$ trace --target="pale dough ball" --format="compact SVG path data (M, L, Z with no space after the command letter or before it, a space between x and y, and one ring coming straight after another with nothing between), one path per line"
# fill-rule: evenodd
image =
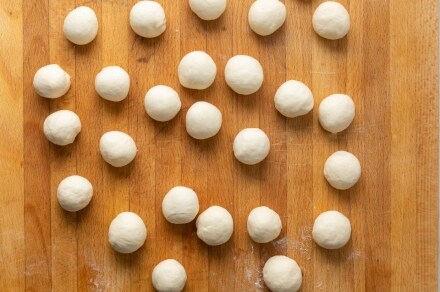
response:
M163 7L157 2L148 0L146 1L140 1L133 6L130 12L130 24L134 32L140 36L147 38L153 38L158 36L162 34L166 29L166 16Z
M281 231L282 227L282 223L280 217L276 212L269 208L264 206L255 208L251 211L248 217L247 224L247 229L250 236L255 242L260 243L266 243L271 241L278 237Z
M264 79L264 75L262 67L258 60L246 55L238 55L231 58L227 63L225 69L225 76L226 82L231 89L237 93L243 95L249 95L254 93L258 91L262 84Z
M312 93L310 89L303 83L299 81L293 80L289 80L280 86L276 93L274 98L275 104L276 109L283 115L289 118L293 118L304 115L308 113L313 109L314 105L314 98Z
M57 191L57 197L58 201L62 208L68 211L73 212L79 211L87 206L91 200L93 195L93 187L91 183L85 178L77 175L73 175L66 178L61 181L58 186Z
M186 115L186 129L189 135L194 138L199 140L203 139L207 139L212 137L216 135L219 131L221 127L222 123L222 115L219 109L215 106L207 102L200 101L193 104L189 109Z
M266 36L272 34L277 30L284 24L286 17L286 9L285 4L278 0L256 0L251 6L248 15L248 21L251 28L254 32L262 36Z
M81 6L69 12L64 21L63 31L66 38L73 43L79 45L84 45L89 43L93 41L97 35L98 29L98 21L97 17L95 13L91 8L85 6Z
M224 12L226 8L227 4L227 0L189 0L189 4L192 11L200 18L204 20L214 20L220 17Z
M69 74L62 69L59 65L55 64L51 64L45 66L41 68L35 73L33 81L33 86L38 95L47 98L52 98L50 99L58 98L66 94L70 87L71 83Z
M217 68L215 63L211 57L206 53L202 51L193 51L184 56L180 62L178 68L178 77L181 85L187 88L201 90L205 89L212 85L214 81L216 76Z
M118 66L109 66L102 69L97 75L95 79L95 88L98 94L103 98L107 100L116 102L124 100L127 96L129 91L130 85L130 78L127 72L122 68Z
M164 198L162 204L162 211L164 216L168 222L175 224L183 224L191 222L196 217L199 210L199 201L196 193L191 189L186 187L180 186L176 186L169 191Z
M170 87L162 85L158 85L151 88L146 94L144 101L144 106L147 113L151 118L157 121L163 122L168 121L174 118L181 109L181 102L180 98L178 94L175 90Z
M187 277L186 272L183 266L177 261L173 259L167 259L157 264L153 270L152 275L152 282L155 289L160 292L179 292L183 290L186 283Z
M312 235L314 241L320 246L327 249L337 249L342 247L346 245L350 238L351 234L351 225L349 219L338 211L329 211L322 213L316 218L313 226Z
M330 185L339 190L346 190L350 188L355 185L358 181L361 175L361 166L359 160L352 154L348 152L344 151L337 151L330 156L325 163L324 170L324 175Z
M208 245L215 246L223 244L227 242L230 238L233 232L233 219L230 213L225 209L221 207L217 206L212 206L207 209L199 215L196 222L197 236Z
M318 112L320 124L326 130L332 133L337 133L342 131L349 127L353 120L355 115L355 105L352 99L348 95L340 94L334 94L325 98L320 104Z
M135 143L131 136L125 133L118 131L111 131L106 133L101 137L100 142L100 151L103 158L106 162L115 167L122 167L128 165L135 157L137 153L137 148Z
M258 163L262 161L266 158L269 153L270 149L270 141L268 137L261 129L255 128L248 128L239 132L236 136L233 143L233 151L236 158L241 162L248 165L253 165Z
M286 292L297 291L300 289L302 282L302 274L301 270L296 261L288 257L279 255L280 256L274 256L268 259L265 264L263 270L263 279L265 284L271 291L278 292Z
M335 40L343 38L349 31L350 27L350 17L348 12L343 5L339 3L331 1L326 2L318 6L313 15L313 19L312 20L314 29L317 34L326 39Z
M74 112L67 110L60 110L49 115L45 120L43 126L44 133L47 139L51 142L57 145L64 146L73 143L76 137L81 130L81 123L79 118Z
M120 253L131 253L139 249L144 243L146 239L147 235L147 229L142 219L136 214L132 212L121 212L111 223L109 229L109 242L114 250Z

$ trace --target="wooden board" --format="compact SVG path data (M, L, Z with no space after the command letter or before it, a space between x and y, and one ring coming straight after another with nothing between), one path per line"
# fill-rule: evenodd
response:
M274 35L263 38L252 33L247 24L247 11L253 0L230 1L225 15L213 22L203 22L192 14L186 1L161 0L168 18L168 28L163 36L148 41L134 35L128 24L129 10L136 0L50 0L35 1L13 0L0 2L0 207L0 285L2 291L151 291L151 270L161 259L174 258L183 263L188 273L187 291L265 291L261 273L265 260L272 255L284 254L296 259L304 274L302 291L437 291L438 219L438 29L437 1L362 0L341 0L351 13L352 27L348 37L338 41L326 41L316 36L311 27L311 15L321 1L285 0L288 13L286 24ZM208 247L198 240L194 224L174 226L164 220L160 208L163 195L176 184L194 188L199 195L202 210L213 204L225 206L234 216L234 235L228 243L219 247ZM146 246L130 256L114 253L107 243L108 225L117 213L127 210L135 211L145 220L149 232ZM248 54L260 60L265 70L265 83L257 94L247 97L235 95L224 83L223 67L234 54ZM320 212L337 209L351 218L353 229L351 242L341 250L327 251L317 247L310 238L313 220ZM176 71L180 57L193 50L206 50L218 65L218 76L212 88L198 92L179 87ZM351 94L356 104L356 119L347 131L334 136L322 130L317 121L317 105L326 96L336 92ZM287 79L301 80L310 86L316 99L314 112L298 119L285 119L273 107L274 91ZM325 159L335 150L349 150L360 159L363 169L362 180L352 189L341 193L329 187L322 174ZM207 141L195 141L185 133L185 112L197 100L207 100L223 111L224 123L219 135ZM271 154L263 163L252 167L242 165L233 158L231 146L235 134L244 127L259 127L268 133L272 144ZM99 20L99 35L92 44L80 47L70 44L62 35L63 18L69 10L84 3L95 9ZM130 166L116 170L102 161L98 149L99 136L109 130L122 130L133 136L139 148L139 154ZM72 109L82 118L83 130L74 144L67 147L57 147L48 143L42 132L42 122L49 113L59 109ZM178 89L184 108L172 122L157 123L148 118L143 107L143 96L155 84L165 84ZM94 184L95 194L89 207L75 214L63 212L57 203L55 191L60 179L73 174L85 176ZM127 69L132 79L130 95L126 101L115 104L100 99L94 91L94 77L104 65L119 65ZM283 230L277 241L262 245L251 242L246 232L246 221L249 210L260 205L270 206L282 216ZM66 96L50 101L37 96L32 87L33 76L38 67L57 62L72 76L72 88Z

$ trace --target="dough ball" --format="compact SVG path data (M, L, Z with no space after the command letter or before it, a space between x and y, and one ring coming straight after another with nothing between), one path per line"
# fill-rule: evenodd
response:
M221 207L217 206L212 206L207 209L199 215L196 222L197 236L208 245L215 246L223 244L227 242L230 238L233 232L233 219L230 213L225 209Z
M337 133L342 131L349 127L353 120L355 115L355 105L352 99L348 95L340 94L333 94L324 99L320 104L319 109L319 120L322 127L326 130L332 133Z
M278 237L281 231L282 227L282 223L280 218L278 214L274 211L267 207L264 206L255 208L251 211L248 217L247 224L247 229L250 236L255 242L260 243L266 243L271 241Z
M98 94L103 98L107 100L116 102L124 100L127 96L129 91L130 85L130 78L127 72L122 68L118 66L109 66L102 69L97 75L95 79L95 88Z
M98 29L98 21L97 17L95 13L91 8L85 6L81 6L69 12L64 21L63 31L66 38L73 43L79 45L84 45L89 43L93 41L97 35Z
M169 191L164 198L162 204L162 211L167 221L174 224L183 224L191 222L196 217L199 210L199 203L197 195L192 189L186 187L180 186L176 186Z
M272 34L277 30L284 24L286 17L286 9L284 3L278 0L256 0L251 6L248 15L248 21L251 28L254 32L262 36L266 36Z
M200 101L193 104L189 109L186 115L186 129L189 135L194 138L199 140L206 139L210 138L216 135L219 131L221 127L222 123L222 115L219 109L215 106L207 102Z
M297 291L300 289L302 282L302 274L301 270L296 261L288 257L279 255L280 256L274 256L268 259L265 264L263 270L263 279L265 284L271 291L278 292L284 292Z
M51 114L45 119L43 127L44 133L47 139L51 142L57 145L64 146L73 143L76 137L81 130L81 123L79 118L74 112L67 110L60 110Z
M130 25L135 33L142 37L149 38L153 38L158 36L162 34L166 29L166 18L165 13L163 8L158 2L152 1L146 0L148 1L140 1L133 6L130 12Z
M100 142L100 151L103 158L106 162L115 167L122 167L128 165L135 157L137 153L137 148L135 142L132 137L125 133L118 131L111 131L106 133L101 137Z
M326 2L318 6L313 15L312 21L315 32L322 37L327 39L334 40L340 39L344 37L349 31L350 27L350 17L348 12L343 5L339 3L331 1Z
M237 93L243 95L249 95L254 93L258 91L262 84L264 79L263 69L259 61L249 56L243 55L238 55L231 58L227 63L225 69L225 76L226 82L231 89Z
M224 12L226 8L227 4L227 0L189 0L189 4L192 11L200 18L204 20L214 20L220 17Z
M280 86L276 93L274 98L275 104L276 109L283 115L289 118L293 118L304 115L308 113L313 109L314 103L314 98L312 93L308 87L303 83L299 81L293 80L289 80Z
M270 142L268 137L261 129L255 128L248 128L239 132L235 138L233 144L233 151L236 159L245 164L249 165L253 165L258 163L262 161L266 158L269 153L270 149Z
M74 212L78 211L84 208L88 205L92 198L93 194L93 187L91 183L85 178L77 175L73 175L66 178L62 180L58 186L57 191L57 197L58 201L62 208L67 211Z
M324 170L324 175L327 180L331 186L339 190L346 190L350 188L355 185L358 181L361 175L361 166L359 160L352 154L348 152L344 151L337 151L330 156L325 163Z
M111 223L109 229L109 242L114 250L120 253L131 253L139 249L144 243L146 239L147 235L147 230L145 225L142 219L136 214L132 212L121 212Z
M33 86L38 95L43 97L52 99L60 97L67 93L70 88L71 83L69 74L62 69L59 65L55 64L51 64L45 66L41 68L35 73L33 81Z
M144 102L145 109L148 115L153 119L157 121L163 122L168 121L174 118L181 109L181 102L180 98L178 94L175 90L170 87L162 85L157 85L150 89L147 93L145 97Z
M217 70L216 65L212 58L206 53L201 51L193 51L184 56L180 62L178 68L178 77L181 85L187 88L201 90L205 89L212 85L215 79Z
M177 261L173 259L167 259L157 264L153 270L152 275L152 279L153 285L156 290L160 292L178 292L182 291L186 283L187 277L184 267Z
M337 249L343 247L349 241L351 234L351 225L349 219L339 212L337 211L329 211L322 213L316 218L313 226L312 235L314 241L320 246L327 249Z

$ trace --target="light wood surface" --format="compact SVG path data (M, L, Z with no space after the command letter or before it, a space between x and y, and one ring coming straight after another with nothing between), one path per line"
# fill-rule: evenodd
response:
M285 25L271 37L257 37L247 26L247 11L253 0L229 0L227 11L220 19L212 22L201 21L191 12L186 1L160 0L167 12L167 32L156 39L142 39L134 34L128 25L128 14L135 0L51 0L37 1L12 0L0 2L0 205L0 291L152 291L151 272L155 264L166 258L175 258L185 266L188 276L186 291L263 291L262 266L268 257L282 253L295 259L304 271L302 291L437 291L438 217L438 28L437 1L370 0L341 0L351 14L352 26L348 37L338 41L325 41L312 32L311 17L320 0L286 0L287 18ZM202 211L211 205L222 205L234 216L234 233L228 244L210 248L197 239L194 223L179 227L167 223L161 213L162 197L174 185L190 186L198 193ZM120 211L137 212L146 222L148 233L146 245L133 255L121 255L112 251L107 242L107 231L110 222ZM265 82L259 93L246 97L235 95L225 84L223 70L228 58L237 54L248 54L260 60L264 68ZM351 241L341 250L327 251L317 247L311 239L311 228L315 217L322 211L337 209L351 218L353 230ZM206 50L219 66L215 84L206 91L191 91L178 86L177 67L180 57L193 50ZM315 108L311 114L295 119L285 119L273 107L273 97L278 85L289 79L297 79L309 85L315 95ZM333 93L348 93L356 102L356 118L348 130L336 135L322 131L317 120L317 108L321 99ZM322 173L325 159L335 150L348 150L361 160L363 171L360 182L349 191L336 191L327 184ZM185 131L185 112L197 100L210 101L221 109L225 121L219 135L206 141L195 141ZM263 163L251 167L242 165L233 158L232 142L236 132L245 127L261 127L271 138L271 153ZM82 3L94 9L99 19L99 33L94 42L85 46L74 46L62 36L62 23L67 12ZM99 138L107 130L122 130L133 136L140 150L131 166L115 169L103 162L98 149ZM81 117L83 128L75 143L66 147L51 146L42 133L42 123L48 114L59 109L72 109ZM144 111L143 98L147 90L158 83L177 89L184 105L175 120L165 123L153 122ZM95 191L92 202L86 209L75 214L64 212L56 201L56 188L61 179L72 174L84 175L93 183ZM94 91L94 76L106 65L120 65L130 73L132 84L128 100L115 104L100 99ZM50 101L35 95L31 81L37 68L50 63L59 63L72 76L72 87L66 96ZM246 221L249 210L260 205L270 206L282 216L283 232L273 243L260 245L251 241L246 232Z

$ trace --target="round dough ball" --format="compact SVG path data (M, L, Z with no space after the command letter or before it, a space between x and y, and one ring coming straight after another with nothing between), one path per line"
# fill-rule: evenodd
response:
M139 249L144 243L146 239L147 235L147 230L145 225L142 219L136 214L132 212L121 212L111 223L109 229L109 242L113 249L118 252L126 254L131 253Z
M361 175L361 166L359 161L356 156L348 152L344 151L337 151L330 156L325 163L324 170L324 175L327 180L331 186L339 190L346 190L350 188L355 185L358 181Z
M85 6L81 6L69 12L64 21L63 31L66 38L73 43L79 45L84 45L89 43L93 41L97 35L98 29L98 20L94 10Z
M349 241L351 234L351 225L349 219L339 212L337 211L329 211L322 213L316 218L313 226L312 235L314 241L320 246L327 249L337 249L343 247Z
M178 77L181 85L187 88L201 90L205 89L212 85L214 81L216 76L217 68L215 63L211 57L206 53L202 51L193 51L184 56L180 62L178 68Z
M227 0L189 0L189 4L192 11L200 18L204 20L214 20L220 17L224 12L226 8L227 4Z
M71 212L75 212L80 210L84 208L88 205L92 198L93 194L93 187L91 183L85 178L77 175L73 175L66 178L61 181L58 186L57 191L57 198L59 203L64 210Z
M173 259L167 259L157 264L153 270L152 275L152 282L155 289L160 292L178 292L182 291L186 283L187 277L186 272L183 266L177 261Z
M227 63L225 69L225 76L226 82L231 89L237 93L243 95L249 95L254 93L258 91L263 83L264 77L263 69L259 61L249 56L245 55L238 55L231 58Z
M162 204L162 211L164 216L168 222L175 224L183 224L191 222L196 217L199 210L199 201L196 193L191 189L186 187L180 186L176 186L169 191L164 198Z
M223 244L227 242L230 238L233 232L233 219L230 213L225 209L221 207L217 206L212 206L207 209L199 215L196 222L197 236L208 245L215 246Z
M314 103L314 98L312 93L310 89L303 83L299 81L293 80L289 80L280 86L276 93L274 98L275 104L276 109L283 115L289 118L293 118L304 115L308 113L313 109Z
M73 143L76 137L81 130L81 123L79 118L74 112L67 110L60 110L49 115L45 120L43 126L44 133L47 139L54 144L58 145L63 146Z
M43 97L52 99L60 97L67 93L70 88L71 83L70 79L70 75L62 69L59 65L55 64L51 64L40 68L35 74L33 81L33 86L38 95Z
M118 102L124 100L127 96L129 91L130 85L130 78L127 72L122 68L118 66L109 66L102 69L97 75L95 79L95 88L98 94L103 98L110 101Z
M255 208L251 211L248 217L247 224L247 229L250 236L255 242L260 243L266 243L271 241L278 237L280 233L282 228L282 224L281 220L279 216L276 212L269 208L264 206Z
M178 94L175 90L170 87L162 85L158 85L151 88L147 93L144 100L144 106L147 113L151 118L157 121L163 122L168 121L174 118L181 109L181 102L180 98Z
M274 256L268 259L265 264L263 270L263 279L265 284L271 291L278 292L286 292L297 291L300 289L302 282L302 274L301 270L296 261L288 257L279 255L280 256Z
M326 2L318 6L313 15L312 21L315 32L322 37L327 39L334 40L340 39L347 35L349 31L350 27L350 17L348 12L343 5L339 3L331 1Z
M222 115L219 109L215 106L207 102L200 101L193 104L189 109L186 115L186 129L189 135L194 138L199 140L206 139L210 138L216 135L219 131L221 127L222 123Z
M284 24L286 17L286 9L285 4L278 0L256 0L251 6L248 15L248 21L251 28L254 32L262 36L266 36L272 34L277 30Z
M261 129L255 128L248 128L239 132L235 138L233 144L233 151L236 159L245 164L249 165L253 165L258 163L262 161L266 158L270 151L270 141L268 137Z
M332 133L337 133L342 131L349 127L353 120L355 115L355 105L352 99L348 95L340 94L333 94L324 99L320 104L319 109L319 120L322 127L326 130Z
M135 142L132 137L125 133L118 131L111 131L106 133L101 137L100 142L100 151L103 158L106 162L115 167L122 167L128 165L135 157L137 153L137 148Z
M133 6L130 12L130 25L134 32L140 36L147 38L153 38L158 36L162 34L166 29L166 16L163 7L157 2L148 0L146 1L140 1Z

